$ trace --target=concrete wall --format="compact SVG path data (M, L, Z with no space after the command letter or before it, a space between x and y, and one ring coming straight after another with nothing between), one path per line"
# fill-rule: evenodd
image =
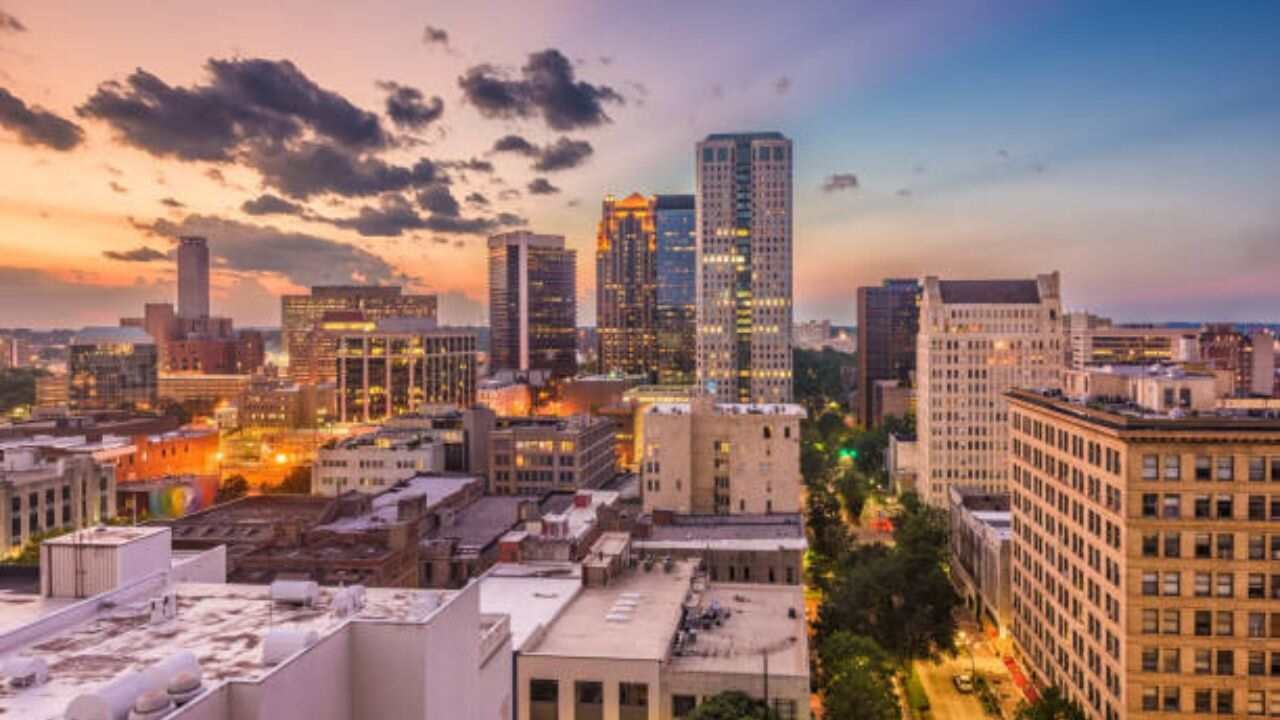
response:
M666 720L671 717L669 703L664 714L662 700L663 694L659 663L652 660L624 660L533 655L520 655L517 660L517 720L530 719L530 679L556 680L559 684L558 720L572 720L575 716L574 683L579 680L602 682L604 691L603 720L619 720L619 682L648 683L648 720Z

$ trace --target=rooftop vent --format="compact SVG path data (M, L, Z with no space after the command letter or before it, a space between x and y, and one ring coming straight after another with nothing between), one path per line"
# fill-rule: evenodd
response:
M278 628L267 631L263 638L263 648L262 665L267 666L274 666L296 653L301 651L315 644L319 638L318 633L314 630Z
M159 720L174 710L174 702L165 691L153 689L143 692L136 698L128 716L128 720Z
M27 688L42 684L48 680L48 669L47 664L43 659L30 657L15 657L6 661L0 668L0 672L8 678L11 686L15 688Z
M275 580L270 587L270 596L273 602L285 603L310 607L314 605L319 597L319 585L314 581Z

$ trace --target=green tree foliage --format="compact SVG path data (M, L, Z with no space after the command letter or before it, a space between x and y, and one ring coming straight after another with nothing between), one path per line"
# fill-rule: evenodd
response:
M949 519L944 511L924 504L916 493L904 493L900 500L903 509L896 518L894 537L897 549L921 562L941 563L947 558L949 543Z
M798 402L804 404L812 415L832 401L845 406L849 389L842 380L842 370L856 366L856 356L829 349L818 351L795 349L793 359L794 394Z
M755 699L739 691L725 691L709 698L686 716L686 720L778 720L777 714L768 709L762 701Z
M71 528L54 529L34 534L23 544L18 555L5 561L6 564L30 566L38 566L40 559L40 546L42 542L71 532Z
M1078 704L1066 698L1058 687L1054 686L1042 692L1036 703L1030 704L1025 703L1017 710L1016 720L1085 720L1086 716L1084 712Z
M869 493L868 485L863 476L857 471L850 469L842 473L836 480L836 487L851 519L856 523L861 514Z
M311 467L307 465L298 465L293 468L280 483L273 486L264 487L263 492L270 494L311 494Z
M159 415L176 418L180 425L185 425L191 422L192 415L188 408L182 404L171 399L166 398L158 400L155 406L156 411Z
M872 639L840 631L826 638L819 650L820 684L825 715L834 718L856 718L868 720L899 720L901 716L900 708L893 686L894 670L890 656Z
M215 499L215 503L223 503L238 499L247 495L249 487L247 480L243 475L236 474L224 479L218 489Z
M36 399L36 379L48 374L45 370L34 368L12 368L0 370L0 414L6 414L16 408L33 405Z

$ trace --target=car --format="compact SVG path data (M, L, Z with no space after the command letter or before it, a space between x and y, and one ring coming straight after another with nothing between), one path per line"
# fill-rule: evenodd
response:
M972 675L968 673L963 673L952 676L953 683L959 693L968 694L974 692L974 685Z

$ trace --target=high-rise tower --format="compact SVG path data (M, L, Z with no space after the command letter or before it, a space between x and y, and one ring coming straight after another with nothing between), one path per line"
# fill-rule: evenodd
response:
M701 386L721 402L789 402L792 397L792 142L778 132L711 135L697 145L696 241L697 249L697 379Z
M181 237L177 251L178 275L178 317L185 319L209 318L210 308L209 272L210 262L207 241L204 237Z
M656 261L657 241L653 200L636 193L621 199L610 196L604 200L597 236L596 266L597 270L597 322L600 370L605 373L642 374L653 380L656 376L656 298L657 292Z
M489 240L489 272L491 337L490 370L548 370L554 377L568 377L576 373L576 251L565 248L564 236L535 234L527 231L516 231L492 236Z

